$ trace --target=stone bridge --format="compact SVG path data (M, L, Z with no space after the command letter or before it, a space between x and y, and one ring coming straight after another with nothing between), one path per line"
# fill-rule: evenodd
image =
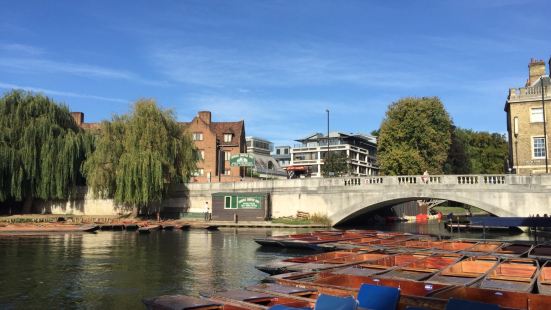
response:
M551 214L551 175L518 176L514 175L434 175L425 179L421 176L384 176L341 178L315 178L284 180L270 180L249 182L221 183L175 185L171 190L171 197L165 206L180 206L185 203L189 211L202 212L205 201L210 201L211 194L219 192L270 192L272 217L292 216L301 211L328 216L334 225L371 211L403 202L422 199L438 199L454 201L477 207L497 216L527 216L535 214Z

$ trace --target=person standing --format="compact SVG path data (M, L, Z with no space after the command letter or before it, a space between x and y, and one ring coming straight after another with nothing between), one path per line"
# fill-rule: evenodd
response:
M207 221L209 220L210 214L210 210L209 206L208 201L205 202L204 213L204 220Z

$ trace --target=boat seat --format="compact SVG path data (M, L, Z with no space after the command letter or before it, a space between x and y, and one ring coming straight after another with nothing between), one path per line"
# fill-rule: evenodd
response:
M486 277L488 278L486 279L497 280L511 281L520 282L530 282L532 279L528 277L515 276L497 275L490 275Z
M452 298L450 298L447 304L445 309L448 310L462 310L466 309L473 310L499 310L500 308L498 305L479 302L460 299Z
M358 303L354 297L350 296L346 297L342 297L323 294L320 294L315 304L314 310L356 310L358 307Z
M393 287L372 285L363 283L361 286L358 293L358 301L360 307L372 310L396 310L400 296L400 289Z

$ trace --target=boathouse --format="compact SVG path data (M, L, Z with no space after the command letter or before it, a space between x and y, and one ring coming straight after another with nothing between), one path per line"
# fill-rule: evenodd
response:
M262 221L270 219L271 215L270 208L270 195L266 192L256 192L238 193L232 192L230 193L222 192L212 194L212 220L233 221Z

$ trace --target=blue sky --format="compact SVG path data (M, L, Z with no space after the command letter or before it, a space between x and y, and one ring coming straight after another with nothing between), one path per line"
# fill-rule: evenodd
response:
M39 91L69 106L72 111L83 111L88 122L100 121L128 111L132 102L143 97L154 98L163 107L173 109L179 121L188 121L200 110L211 110L215 121L245 120L247 134L267 138L278 144L288 144L313 132L326 130L326 109L331 110L331 129L346 132L368 132L378 128L390 103L404 96L437 96L441 98L456 125L481 131L506 132L504 104L509 87L523 87L527 77L527 65L531 57L548 60L551 54L551 3L543 1L492 0L452 1L107 1L22 1L4 2L0 24L0 93L15 87Z

